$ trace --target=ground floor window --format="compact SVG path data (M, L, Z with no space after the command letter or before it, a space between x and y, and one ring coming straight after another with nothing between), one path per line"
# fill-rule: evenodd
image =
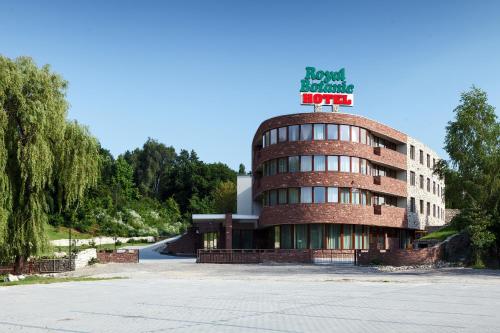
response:
M331 224L327 226L327 249L340 249L341 247L341 238L340 240L341 234L341 225L339 224Z
M216 232L209 232L203 234L203 239L204 249L217 249L218 239L218 233Z
M322 249L323 247L323 229L324 225L322 224L311 224L310 227L310 248L313 249Z
M232 244L232 248L235 249L252 249L253 247L253 230L233 230Z
M280 243L281 249L292 249L293 247L293 241L292 226L290 225L281 225L283 226L279 226L280 230L280 237L281 235Z
M307 225L295 225L295 248L298 249L303 249L307 248Z

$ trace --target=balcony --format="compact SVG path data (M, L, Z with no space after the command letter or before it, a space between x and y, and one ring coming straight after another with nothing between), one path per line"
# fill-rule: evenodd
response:
M406 162L406 155L397 151L390 149L382 147L373 147L373 161L382 165L389 167L397 168L405 171L407 167Z
M373 190L378 192L392 195L396 196L405 197L407 196L407 185L406 181L400 180L395 178L384 176L373 176L373 182L374 186Z

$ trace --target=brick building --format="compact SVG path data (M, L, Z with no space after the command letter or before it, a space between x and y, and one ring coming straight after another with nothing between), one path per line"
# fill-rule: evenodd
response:
M243 249L329 249L349 250L358 249L393 249L410 247L417 231L425 230L429 226L443 225L445 220L444 194L444 180L433 174L433 167L439 158L436 153L423 144L401 132L380 123L360 116L336 112L314 112L279 116L264 121L257 130L252 142L252 176L239 176L237 187L237 214L193 214L193 226L183 242L181 237L177 245L171 243L168 252L177 252L176 247L186 247L186 241L194 254L196 248Z

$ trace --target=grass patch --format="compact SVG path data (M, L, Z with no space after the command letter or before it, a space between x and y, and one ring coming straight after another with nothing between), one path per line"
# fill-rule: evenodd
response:
M450 236L451 236L458 233L459 231L454 228L450 226L448 226L436 231L431 233L419 239L426 240L434 240L443 241Z
M68 236L69 228L63 227L55 227L51 225L47 225L46 227L47 235L48 239L51 240L64 239L68 239ZM82 233L74 229L72 229L72 238L79 239L88 239L94 237L90 234Z
M108 280L125 279L124 277L97 278L95 277L63 277L59 278L55 277L33 276L27 276L24 280L9 282L5 282L1 276L0 287L9 286L23 285L40 284L51 284L56 283L75 282L98 281Z

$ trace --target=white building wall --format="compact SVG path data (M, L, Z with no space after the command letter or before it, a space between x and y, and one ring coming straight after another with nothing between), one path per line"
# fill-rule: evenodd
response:
M408 222L409 228L423 230L428 226L439 226L444 225L445 221L444 186L444 179L440 179L437 175L433 174L433 162L436 162L440 159L438 155L427 146L413 138L408 137L407 148L407 194L408 192L407 202ZM415 212L411 212L411 197L415 198ZM411 185L411 174L412 170L415 174L415 185ZM411 146L415 146L415 153L413 160L410 154ZM420 150L422 150L424 155L423 164L420 163ZM423 175L424 180L423 189L420 186L420 175ZM427 154L430 154L430 169L427 165ZM430 191L427 190L427 179L430 178ZM420 200L423 200L423 214L420 209ZM437 183L435 194L433 191L433 182ZM430 213L427 212L427 203L430 203ZM433 209L434 205L436 209L435 217ZM438 184L439 186L439 194L438 191Z
M237 175L237 214L248 215L253 215L252 202L253 204L252 195L252 176L246 175Z

